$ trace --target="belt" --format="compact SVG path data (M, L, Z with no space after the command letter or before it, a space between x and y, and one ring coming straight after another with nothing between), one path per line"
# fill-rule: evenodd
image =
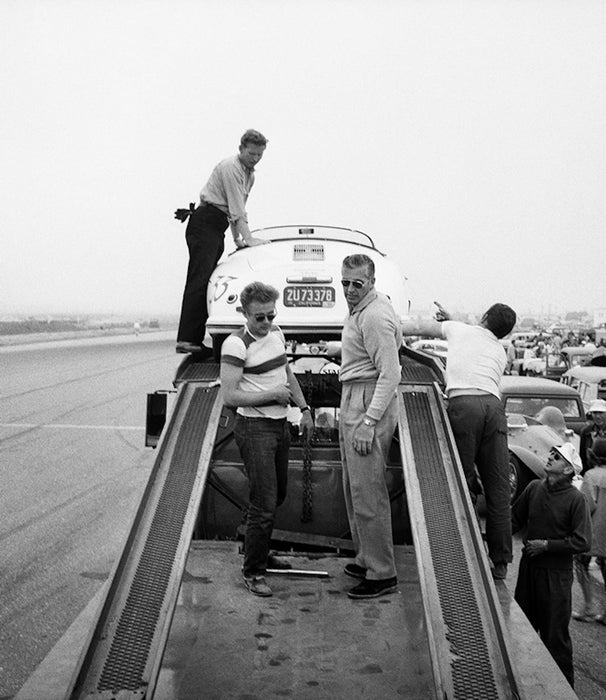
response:
M447 395L449 399L455 398L461 396L493 396L497 398L495 395L490 392L484 390L473 388L457 388L448 391Z
M215 210L224 216L227 216L227 214L217 206L209 202L203 201L202 201L200 205L201 208L211 208Z

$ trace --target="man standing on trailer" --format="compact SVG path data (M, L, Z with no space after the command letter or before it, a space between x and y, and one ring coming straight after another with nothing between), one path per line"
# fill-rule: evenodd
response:
M285 340L281 329L273 323L276 316L275 304L280 293L274 288L261 282L252 282L243 289L239 299L246 322L243 328L229 336L222 345L220 378L224 401L227 406L237 407L234 433L249 480L249 507L246 526L244 564L242 572L245 585L252 594L263 597L271 596L272 592L265 578L276 508L286 499L290 436L287 413L291 400L301 411L301 426L307 439L311 439L314 422L297 379L289 366L285 350Z
M500 381L507 364L506 352L499 340L510 333L516 322L516 314L509 306L500 303L492 305L483 316L478 326L451 320L446 310L435 302L438 309L434 320L403 323L403 335L420 335L445 338L448 342L446 373L447 412L470 493L474 503L483 489L486 501L486 533L489 556L493 563L493 578L503 580L507 575L507 566L512 560L512 545L510 503L509 462L507 439L507 420L500 396ZM476 467L482 484L477 480Z
M209 280L224 250L224 234L229 224L235 244L239 248L267 243L252 236L248 224L246 209L247 200L255 179L255 165L261 160L268 141L260 132L250 129L242 135L238 154L224 159L213 170L208 181L200 193L200 203L194 210L178 209L174 216L183 222L189 217L186 233L186 238L189 254L189 262L183 298L176 348L176 353L200 353L211 355L213 350L203 345L207 317L207 289Z
M342 267L342 284L349 311L342 333L342 358L339 376L342 386L339 422L340 446L343 469L343 488L355 554L354 562L345 566L345 574L362 580L346 594L353 599L374 598L398 590L394 554L390 502L386 479L386 463L397 421L396 389L400 380L399 350L402 340L400 322L388 298L375 290L374 261L366 255L357 254L345 257Z

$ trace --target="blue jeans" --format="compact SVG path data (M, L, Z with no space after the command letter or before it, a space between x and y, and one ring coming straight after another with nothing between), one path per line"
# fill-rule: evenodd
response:
M265 575L276 509L286 499L290 434L286 419L247 418L237 414L234 427L234 433L249 480L249 507L246 526L244 563L243 572L245 576Z

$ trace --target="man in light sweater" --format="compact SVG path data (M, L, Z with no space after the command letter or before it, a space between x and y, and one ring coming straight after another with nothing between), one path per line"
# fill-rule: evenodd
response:
M339 376L342 386L340 410L340 447L343 466L343 488L355 554L355 561L345 567L345 573L362 581L347 593L353 599L373 598L397 591L397 581L394 557L390 501L385 476L387 456L397 422L396 389L400 380L399 350L402 340L400 322L388 298L375 290L374 263L367 255L356 254L345 258L342 267L342 283L349 310L342 333L342 359Z
M507 437L507 420L500 398L500 381L507 364L506 352L499 340L510 333L516 322L516 314L508 305L498 303L490 307L483 316L478 326L449 320L451 315L439 305L435 321L404 322L403 335L422 335L445 338L448 342L446 370L446 392L448 399L447 411L470 493L474 502L483 489L486 501L486 536L489 556L493 563L493 578L506 579L507 566L512 560L512 548L510 503L509 464ZM482 484L477 480L476 467Z

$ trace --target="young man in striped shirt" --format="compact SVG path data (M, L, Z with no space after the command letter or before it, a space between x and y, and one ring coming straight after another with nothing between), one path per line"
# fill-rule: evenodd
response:
M288 363L283 332L273 322L276 316L275 303L279 295L276 289L261 282L253 282L245 287L240 296L241 305L246 322L243 328L230 335L223 343L221 354L221 386L225 404L237 408L234 433L249 479L249 508L246 527L243 575L245 584L250 592L258 596L271 596L272 592L265 579L270 542L276 509L286 498L290 435L287 419L288 406L293 402L302 412L301 426L309 440L315 424L298 382Z

